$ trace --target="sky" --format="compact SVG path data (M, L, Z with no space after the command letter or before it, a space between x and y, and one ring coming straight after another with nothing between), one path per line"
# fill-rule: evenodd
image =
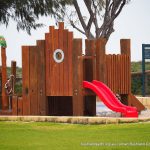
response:
M106 53L109 54L116 54L120 53L120 39L131 39L131 60L134 61L141 61L142 57L142 44L150 44L150 21L149 17L150 11L150 0L132 0L129 4L124 7L121 13L117 19L115 21L114 27L115 31L111 36L106 46ZM34 45L36 44L36 40L44 39L45 35L45 33L49 30L48 26L54 25L55 27L55 21L49 17L42 17L38 20L46 25L45 26L36 30L32 30L32 36L28 35L25 31L22 31L18 32L16 28L16 23L12 21L10 22L8 27L6 29L5 25L0 24L0 35L4 36L7 42L7 65L10 66L11 62L11 60L16 60L17 62L17 66L21 67L22 65L22 60L21 47L24 45ZM74 38L81 38L85 39L85 37L70 26L67 25L69 24L65 24L65 27L74 33ZM79 5L83 5L82 3Z

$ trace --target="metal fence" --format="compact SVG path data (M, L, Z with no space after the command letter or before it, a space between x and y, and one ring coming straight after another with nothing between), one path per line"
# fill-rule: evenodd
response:
M140 72L135 72L133 73L132 74L132 93L136 95L142 95L142 73ZM145 94L146 96L150 96L150 71L146 71L145 74Z

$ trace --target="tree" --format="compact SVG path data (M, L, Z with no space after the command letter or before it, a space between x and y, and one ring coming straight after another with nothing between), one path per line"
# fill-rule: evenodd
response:
M36 23L37 19L41 16L46 16L50 15L54 17L59 17L62 10L64 11L65 7L65 5L70 3L70 1L68 0L0 0L0 23L5 25L8 26L10 19L14 20L17 24L17 29L20 30L20 29L25 30L30 34L31 28L35 29L42 26L44 25L41 23Z
M21 29L25 30L30 34L31 27L32 28L37 29L35 28L40 27L44 24L38 23L36 23L36 21L39 17L40 16L46 16L50 15L50 16L55 18L56 22L67 19L73 28L74 28L83 34L89 39L92 39L102 37L106 38L108 40L110 36L114 31L114 22L115 20L119 15L125 5L129 0L4 0L0 0L0 23L6 24L6 26L8 25L10 18L17 22L17 30ZM79 4L80 1L84 2L86 8L89 14L88 16L83 16L81 9L82 9L80 5ZM95 29L95 33L92 32L93 27ZM71 9L67 6L70 5ZM83 27L81 28L79 27L81 26Z
M68 17L69 21L73 28L77 29L77 30L83 34L89 39L97 38L102 37L106 38L108 40L110 36L114 31L114 22L115 20L119 15L125 5L126 4L130 1L128 0L83 0L84 3L87 10L89 14L89 17L85 17L82 15L81 8L78 1L76 0L74 0L72 1L75 9L75 12L72 11L69 16L68 12L64 12ZM95 33L92 33L91 29L92 29L93 26L95 30ZM78 25L78 21L79 21L81 26L82 26L82 30ZM78 17L75 19L74 15ZM102 25L100 22L101 19Z

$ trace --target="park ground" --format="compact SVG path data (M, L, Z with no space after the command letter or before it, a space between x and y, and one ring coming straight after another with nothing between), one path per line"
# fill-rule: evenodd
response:
M45 123L35 122L0 122L0 150L51 150L49 149L56 150L84 150L88 149L93 150L97 149L110 150L126 150L130 149L135 150L139 149L146 150L150 149L150 138L149 134L150 128L150 123L139 123L125 124L91 125L69 124L60 124L44 122Z

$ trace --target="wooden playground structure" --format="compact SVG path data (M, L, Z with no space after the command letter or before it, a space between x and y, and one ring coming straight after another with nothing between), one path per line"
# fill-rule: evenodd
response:
M135 106L140 111L146 109L136 98L131 92L131 72L130 68L131 64L130 47L130 39L124 39L120 40L121 54L115 55L106 55L106 40L102 38L95 40L85 40L85 54L83 54L82 47L82 39L73 39L73 33L64 28L64 23L59 23L59 28L55 29L53 26L49 27L50 32L45 34L45 40L38 40L35 46L22 46L22 94L20 98L15 92L8 96L5 91L4 86L7 80L6 69L6 58L3 56L1 71L2 85L2 92L1 97L2 101L0 115L40 115L63 116L96 116L96 96L94 92L83 88L82 84L84 80L91 81L95 79L104 82L107 86L111 88L114 93L120 95L122 103L131 106ZM12 64L12 73L15 77L15 61ZM11 97L11 109L9 109L8 97ZM4 51L2 49L2 56Z

